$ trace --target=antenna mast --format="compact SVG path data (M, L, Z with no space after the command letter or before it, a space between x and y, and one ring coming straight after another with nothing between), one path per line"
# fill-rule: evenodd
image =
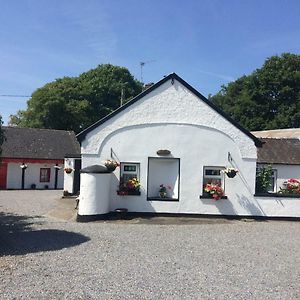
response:
M143 77L143 68L145 65L146 64L157 61L155 60L152 60L148 61L140 62L141 76L141 80L142 84L144 84Z

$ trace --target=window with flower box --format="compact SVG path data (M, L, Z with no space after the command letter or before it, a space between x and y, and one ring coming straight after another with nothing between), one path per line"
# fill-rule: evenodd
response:
M120 183L118 193L120 195L140 195L140 167L140 163L134 163L120 162Z
M203 169L203 187L202 194L201 198L211 197L211 195L205 191L205 188L209 185L215 185L221 187L225 192L225 186L224 173L221 171L225 169L225 167L211 166L205 166ZM222 198L226 198L226 196L222 196Z

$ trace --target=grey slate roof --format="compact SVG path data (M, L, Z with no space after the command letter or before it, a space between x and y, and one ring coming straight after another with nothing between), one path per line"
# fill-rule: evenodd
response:
M69 131L46 129L11 127L3 126L6 138L6 140L2 146L2 157L11 158L22 158L45 159L63 159L66 154L80 154L80 146L76 139L74 132Z
M261 138L260 140L264 142L263 146L261 148L257 148L258 152L258 156L257 163L279 164L296 165L300 165L300 139L290 139L286 138L282 139L270 138Z

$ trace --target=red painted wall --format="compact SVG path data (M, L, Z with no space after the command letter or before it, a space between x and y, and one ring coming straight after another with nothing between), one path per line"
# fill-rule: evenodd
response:
M5 162L1 161L0 164L0 189L6 189L7 177L7 162Z

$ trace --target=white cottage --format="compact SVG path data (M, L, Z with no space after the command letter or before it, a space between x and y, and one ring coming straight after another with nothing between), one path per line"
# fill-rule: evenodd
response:
M127 208L129 212L222 215L263 216L300 216L300 200L296 203L280 197L281 205L277 200L255 197L255 184L257 153L257 147L263 146L261 141L234 121L181 78L174 73L164 78L112 113L80 133L77 137L81 143L82 167L100 164L107 159L117 160L121 165L111 174L82 174L78 220L94 219L118 208ZM218 182L225 192L221 200L214 201L203 189L208 182ZM141 186L138 193L131 195L122 193L119 183L134 178L138 179ZM234 168L239 171L233 179L228 177L221 171L228 167ZM166 188L166 197L158 196L162 185Z

